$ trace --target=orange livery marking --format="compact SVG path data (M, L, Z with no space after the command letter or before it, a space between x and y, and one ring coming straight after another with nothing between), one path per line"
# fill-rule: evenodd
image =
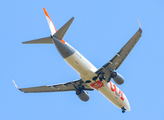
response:
M48 14L48 13L44 7L43 8L44 12L47 18L48 16L49 19L52 23L56 32L57 32L57 31L49 15Z
M110 83L111 91L115 92L115 93L117 96L121 94L120 100L121 99L123 102L124 100L123 93L120 89L116 87L117 86L110 81ZM117 88L119 90L119 91L118 93Z
M119 94L121 94L121 100L124 101L123 93L119 88Z
M61 42L65 44L65 41L60 39L59 39Z

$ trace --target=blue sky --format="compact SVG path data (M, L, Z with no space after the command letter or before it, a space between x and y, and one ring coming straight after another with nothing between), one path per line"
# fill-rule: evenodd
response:
M103 0L99 1L87 0L80 1L70 0L69 1L63 0L46 0L48 1L32 0L25 1L19 0L6 0L1 2L0 12L1 16L0 23L0 32L1 36L0 45L0 93L1 97L0 118L2 120L38 120L58 119L62 120L69 119L73 120L77 119L96 120L107 120L111 119L118 120L123 119L130 120L147 119L151 120L158 119L164 119L163 112L164 103L163 70L164 65L163 61L164 41L163 31L164 25L163 23L164 19L163 10L164 12L164 0L141 0L133 1L129 0L121 1L115 1ZM79 51L84 56L98 68L99 68L111 59L120 49L133 35L138 29L138 25L137 18L139 18L143 29L143 35L135 47L118 70L119 73L124 76L126 82L122 85L116 85L126 94L131 106L131 111L124 114L97 91L89 92L90 98L89 102L82 102L75 94L75 92L25 94L17 90L11 80L14 79L19 88L54 84L72 81L80 78L78 74L64 61L56 49L54 45L23 45L21 42L49 36L50 32L42 7L45 7L56 27L58 29L74 15L75 19L65 36L64 39L66 41Z

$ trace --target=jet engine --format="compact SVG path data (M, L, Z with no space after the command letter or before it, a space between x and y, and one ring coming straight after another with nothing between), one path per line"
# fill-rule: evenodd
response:
M76 95L78 95L78 96L81 100L85 102L89 100L89 98L90 98L88 93L82 90L76 90Z
M113 73L112 71L111 76L115 82L116 83L120 85L124 83L124 79L123 76L118 73L114 72Z

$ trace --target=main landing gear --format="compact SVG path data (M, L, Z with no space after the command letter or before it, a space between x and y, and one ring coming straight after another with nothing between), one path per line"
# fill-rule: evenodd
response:
M122 113L125 113L126 109L125 107L120 108L122 109Z
M104 75L106 73L100 72L97 76L92 78L92 80L96 81L98 77L98 76L100 81L102 81L103 79L105 80L105 76ZM100 75L101 75L101 76ZM100 77L99 76L100 76Z

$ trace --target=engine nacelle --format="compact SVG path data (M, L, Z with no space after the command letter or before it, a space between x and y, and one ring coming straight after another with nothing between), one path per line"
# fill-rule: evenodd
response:
M120 73L113 72L111 75L111 76L115 82L116 83L120 85L124 83L124 79L122 75L118 74Z
M81 100L85 102L89 100L89 98L90 98L88 93L82 90L80 91L76 91L76 93Z

